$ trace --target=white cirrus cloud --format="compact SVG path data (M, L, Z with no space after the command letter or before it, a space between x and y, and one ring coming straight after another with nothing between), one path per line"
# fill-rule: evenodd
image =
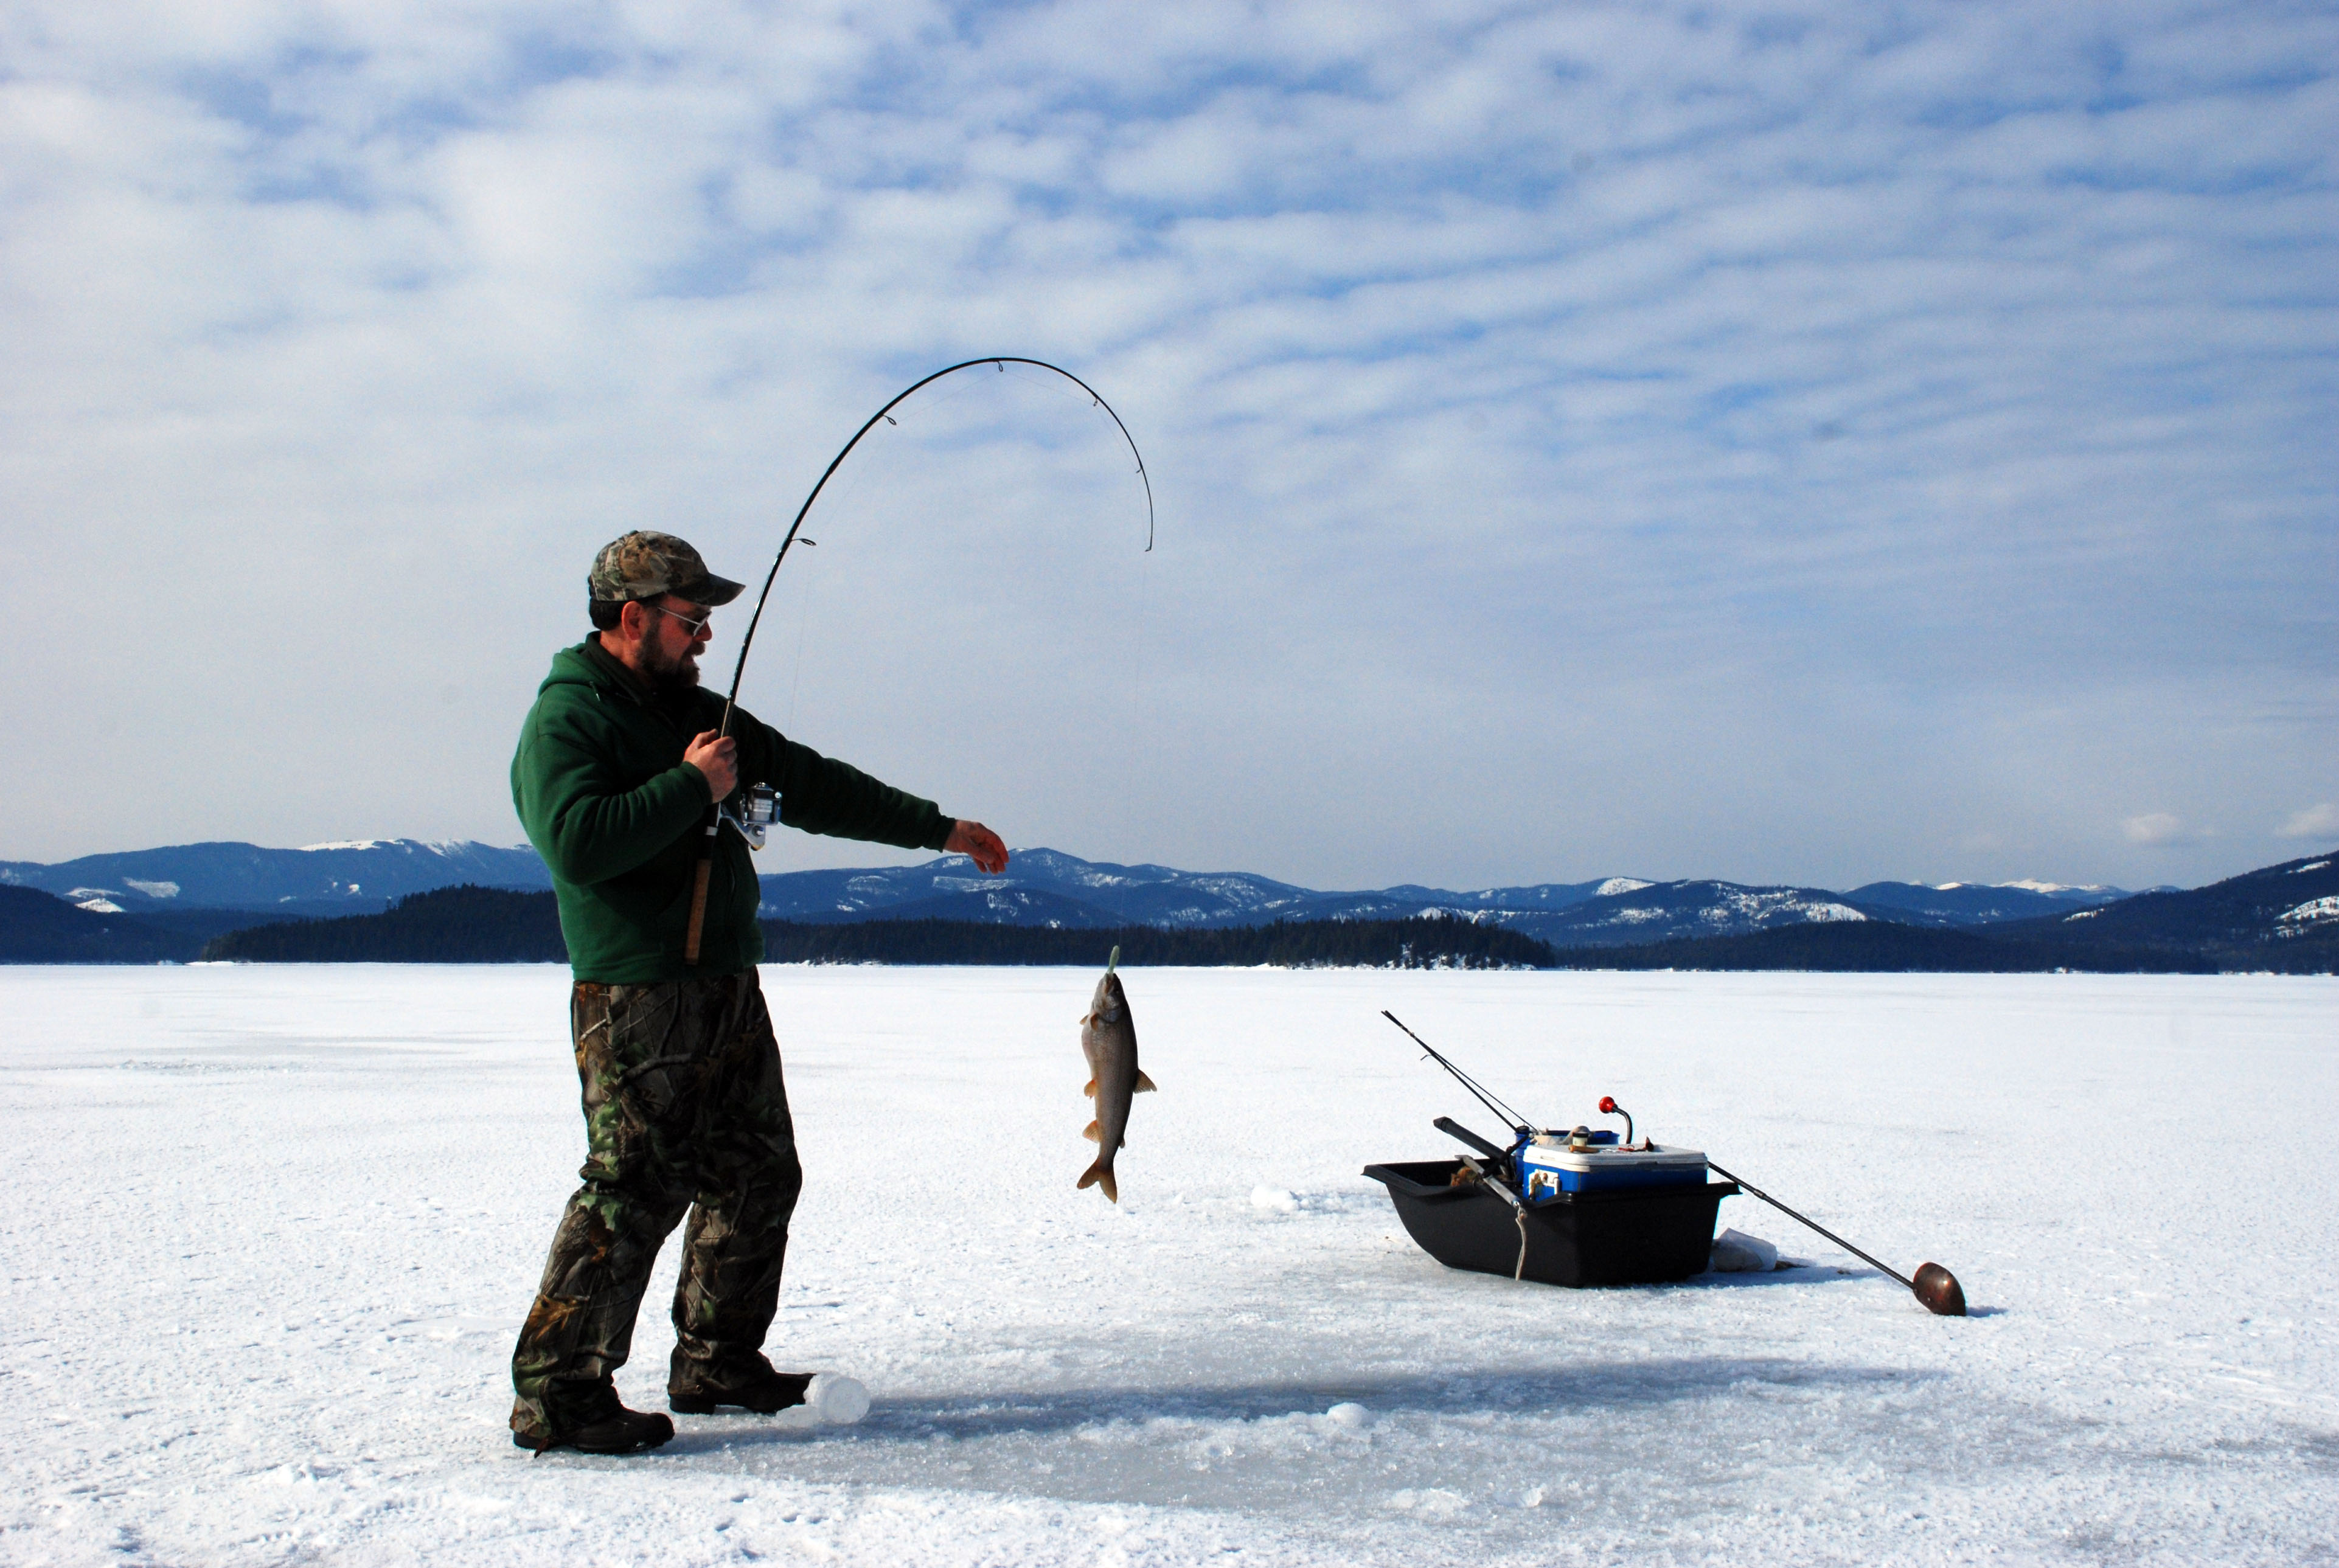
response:
M2339 803L2324 802L2304 808L2291 814L2279 830L2279 836L2292 839L2326 840L2339 837Z
M2127 818L2122 824L2124 835L2129 843L2151 847L2178 846L2197 843L2204 835L2173 814L2160 812L2143 814Z

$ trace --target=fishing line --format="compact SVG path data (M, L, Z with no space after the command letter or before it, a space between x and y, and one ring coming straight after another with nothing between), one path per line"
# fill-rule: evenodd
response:
M782 591L784 621L793 610L799 635L790 667L790 685L783 732L794 735L811 627L824 606L817 592L821 581L816 557L809 568L792 575L792 588ZM826 496L828 522L854 522L855 532L874 523L882 528L883 512L869 507L873 476L885 474L888 466L882 460L882 449L873 449L876 460L840 474ZM882 485L874 490L879 509L883 507L887 491ZM873 433L873 439L899 432L888 425ZM808 535L798 539L799 547L817 547L817 541Z
M1075 400L1085 394L1091 408L1100 406L1101 400L1092 393L1077 392L1061 380L1036 375L1021 369L1008 369L1003 372L1007 378L1027 386L1042 388L1053 395L1068 400Z
M1160 577L1150 574L1122 587L1109 610L1099 612L1103 626L1091 625L1088 634L1098 656L1091 661L1089 674L1110 700L1127 699L1132 710L1159 715L1161 707L1152 700L1152 679L1160 663L1154 650L1163 642ZM1140 788L1171 775L1167 746L1157 718L1128 732L1118 777ZM1062 379L1012 364L1005 368L1005 378L1064 403L1097 407L1094 397ZM1060 442L1052 438L1052 427L1040 427L1031 436L1051 463L1074 454L1074 436L1068 435ZM972 390L984 385L982 378L968 377L960 384Z
M974 419L961 419L959 434L937 438L934 428L945 414L962 415L988 391L982 378L969 376L933 387L918 400L925 417L918 421L930 445L976 447L996 437L974 426L984 416L978 411ZM883 461L837 472L823 497L832 527L841 510L848 520L870 497L875 478L901 479ZM784 727L792 732L798 716L810 622L817 611L815 578L801 574L794 608L799 638L793 661ZM1003 371L1021 387L1049 387L1053 394L1100 408L1102 400L1072 386L1064 374L1034 374L1014 360ZM868 430L871 438L902 434L904 413L882 415L883 422ZM993 409L986 422L996 426L1011 416ZM884 518L864 518L859 528L876 523L883 538ZM797 539L798 545L812 546L817 541L805 535ZM735 703L739 683L735 677L732 699ZM889 488L879 488L880 506ZM783 619L790 609L784 601ZM1028 432L1020 439L1034 439Z
M786 712L786 723L789 730L794 733L809 627L813 616L814 576L801 572L798 577L802 584L797 619L799 637L792 665L791 685Z

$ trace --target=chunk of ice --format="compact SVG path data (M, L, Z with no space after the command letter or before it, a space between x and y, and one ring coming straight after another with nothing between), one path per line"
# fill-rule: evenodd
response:
M1765 1240L1742 1233L1732 1228L1726 1228L1712 1243L1710 1255L1710 1268L1716 1272L1769 1272L1776 1267L1779 1256L1776 1246Z
M857 1424L869 1413L872 1402L868 1390L860 1381L847 1376L824 1373L815 1376L806 1389L806 1404L815 1411L822 1421L827 1424L847 1425Z

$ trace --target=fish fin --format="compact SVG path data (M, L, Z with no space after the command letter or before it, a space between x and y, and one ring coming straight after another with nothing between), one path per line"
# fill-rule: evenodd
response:
M1138 1074L1132 1092L1142 1092L1156 1091L1157 1086L1141 1070Z
M1081 1091L1082 1096L1093 1098L1097 1090L1097 1083L1095 1079L1091 1078Z
M1093 1119L1083 1130L1082 1136L1088 1139L1100 1144L1101 1140L1100 1124Z
M1101 1157L1083 1173L1077 1185L1081 1190L1091 1185L1099 1185L1110 1200L1117 1204L1117 1185L1113 1171Z

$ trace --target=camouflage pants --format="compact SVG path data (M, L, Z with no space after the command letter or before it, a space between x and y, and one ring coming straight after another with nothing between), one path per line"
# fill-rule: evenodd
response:
M661 985L575 984L571 1022L589 1148L580 1188L569 1198L550 1249L540 1287L513 1356L514 1431L533 1438L572 1426L604 1399L612 1374L627 1360L635 1320L660 1245L688 1212L681 1276L672 1307L679 1363L704 1372L755 1361L776 1307L790 1217L803 1181L778 1050L755 971Z

